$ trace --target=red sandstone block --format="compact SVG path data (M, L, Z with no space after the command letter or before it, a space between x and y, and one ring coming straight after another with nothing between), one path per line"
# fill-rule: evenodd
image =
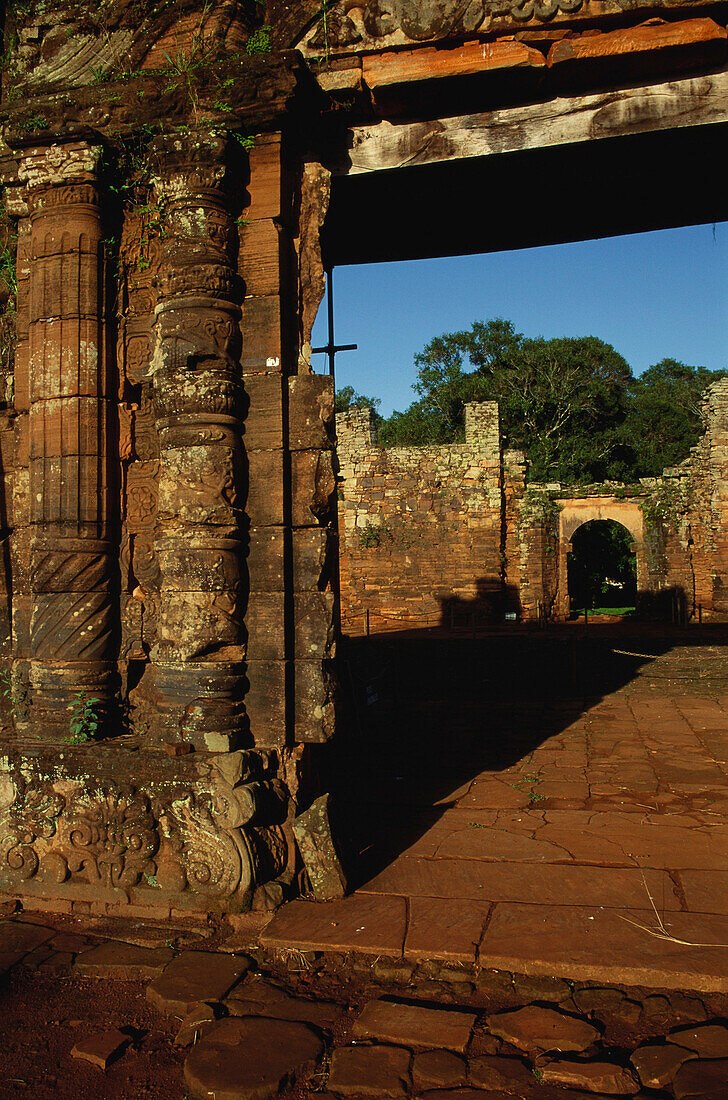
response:
M282 210L281 134L270 134L257 137L254 146L249 153L250 178L247 187L250 202L245 209L244 215L248 222L256 220L280 218Z
M305 592L321 588L328 583L328 559L334 548L331 543L335 541L324 527L294 529L292 536L293 558L293 590Z
M559 41L551 47L547 60L548 66L564 77L589 72L590 77L602 73L612 82L620 78L629 70L645 75L669 66L670 70L690 68L723 60L727 52L727 31L707 17L674 23L665 23L658 19L650 20L637 27L598 34L585 34Z
M289 379L289 445L291 450L328 449L332 444L334 395L333 381L329 376L311 374L294 376Z
M251 525L261 527L273 525L282 525L284 521L284 500L283 450L250 451L247 456L249 478L247 499L244 507Z
M313 526L327 519L329 514L336 486L331 453L327 451L313 450L291 452L291 463L292 522L295 527Z
M242 328L243 334L243 349L241 359L243 375L280 370L282 362L281 301L277 293L263 296L250 296L245 299L243 306Z
M248 403L244 425L244 443L246 450L257 449L274 449L283 447L283 380L280 373L254 375L246 379L245 386Z
M454 49L422 48L394 53L388 52L363 58L363 79L376 96L378 88L433 80L433 76L439 78L471 76L499 69L530 68L541 68L546 64L542 53L515 40L485 43L477 42L467 43Z
M249 542L246 562L250 592L278 592L284 588L286 534L282 528L270 527L251 527L249 533ZM295 553L295 532L294 534L294 557Z
M240 235L240 249L239 272L245 283L246 295L264 295L279 294L281 287L281 264L279 230L271 218L258 221L254 221L242 228Z
M256 744L265 747L280 747L286 743L286 706L288 667L288 662L277 660L249 660L246 666L246 675L249 685L244 701L252 735Z
M245 627L247 635L246 653L249 660L280 661L285 660L285 592L259 592L251 594L245 614Z

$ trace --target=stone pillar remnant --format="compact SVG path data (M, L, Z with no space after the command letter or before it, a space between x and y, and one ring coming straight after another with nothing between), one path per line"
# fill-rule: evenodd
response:
M159 303L155 313L155 339L151 365L160 455L157 535L154 543L162 574L157 641L151 652L159 734L166 742L188 742L197 747L221 752L234 746L242 717L242 650L239 606L241 493L243 480L241 433L243 393L240 369L240 311L233 264L234 229L223 188L226 139L213 133L198 133L161 138L156 145L160 171L154 182L164 231Z
M111 369L105 346L103 232L96 172L101 150L82 141L25 151L18 174L26 183L30 224L28 302L20 305L28 316L30 593L31 602L29 646L31 699L30 731L41 737L69 731L69 706L93 699L100 717L113 698L116 603L112 570L114 530L109 438L113 415Z

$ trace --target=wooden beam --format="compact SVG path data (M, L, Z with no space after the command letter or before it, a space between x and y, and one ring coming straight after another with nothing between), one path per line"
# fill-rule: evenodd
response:
M450 118L419 122L382 122L354 127L349 132L349 149L346 160L332 167L335 175L352 175L548 147L650 132L728 122L728 71L662 83L602 92L592 95L557 97L545 102Z

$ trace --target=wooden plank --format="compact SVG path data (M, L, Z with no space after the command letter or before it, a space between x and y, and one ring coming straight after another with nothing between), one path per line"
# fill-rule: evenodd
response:
M713 74L589 95L553 98L549 101L457 117L410 123L383 122L351 128L349 132L349 159L334 169L336 175L354 175L467 158L473 158L657 131L728 122L728 72Z

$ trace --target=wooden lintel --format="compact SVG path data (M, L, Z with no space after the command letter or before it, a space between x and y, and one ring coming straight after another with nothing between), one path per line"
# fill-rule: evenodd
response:
M728 122L728 71L661 83L578 96L555 97L545 102L450 118L419 122L383 122L355 127L349 131L349 151L346 159L332 169L336 175L352 175L498 154L671 129Z

